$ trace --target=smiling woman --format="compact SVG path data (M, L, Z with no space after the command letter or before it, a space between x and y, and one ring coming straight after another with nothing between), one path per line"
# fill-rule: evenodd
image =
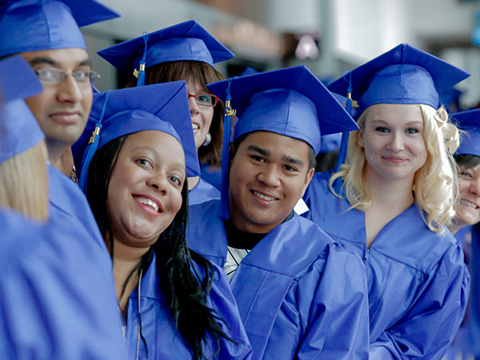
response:
M248 359L251 350L226 278L217 267L187 248L185 230L187 225L188 189L187 175L196 175L200 171L189 114L185 82L163 84L119 90L94 95L93 107L86 131L74 147L77 164L82 164L79 183L85 192L113 261L113 271L118 304L122 315L124 336L131 358L144 359L196 359L217 357L223 359Z
M304 198L310 209L305 215L319 225L332 237L362 257L367 270L370 317L370 358L392 359L405 358L413 359L442 358L461 323L467 302L469 275L464 263L462 250L446 227L454 216L457 194L456 175L452 153L458 148L459 136L457 128L451 123L445 110L439 106L439 93L469 76L466 72L406 43L400 45L351 71L329 85L329 89L359 102L356 116L361 130L350 133L345 161L335 173L315 174Z

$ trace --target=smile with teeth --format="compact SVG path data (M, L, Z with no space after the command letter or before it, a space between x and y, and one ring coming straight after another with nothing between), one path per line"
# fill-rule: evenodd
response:
M464 205L472 208L477 209L478 207L477 205L464 199L460 199L460 203Z
M264 200L271 201L275 200L275 198L261 193L256 191L253 191L253 194L258 197Z
M194 132L198 130L199 129L199 125L195 123L192 123L193 130Z
M136 201L137 201L142 204L149 206L153 208L155 212L158 212L159 208L158 204L155 202L147 198L143 197L136 197Z

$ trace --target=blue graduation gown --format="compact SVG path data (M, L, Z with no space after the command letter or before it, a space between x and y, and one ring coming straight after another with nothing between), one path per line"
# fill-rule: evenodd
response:
M213 186L209 183L201 178L199 178L199 182L193 189L189 191L189 206L194 205L202 203L214 199L220 199L220 191Z
M117 311L111 267L103 263L103 257L96 244L85 236L79 237L75 235L81 228L65 214L56 212L54 208L50 207L51 219L45 226L25 218L11 211L0 210L0 228L2 233L0 244L0 334L0 359L126 359L126 349L122 340L120 328L120 319Z
M254 351L253 359L311 359L315 358L334 359L367 359L369 338L365 270L360 258L331 240L319 227L295 214L289 221L278 226L263 238L241 262L230 284L238 305L241 317ZM189 246L223 268L226 258L228 245L224 223L220 215L220 201L216 200L190 207L190 219L187 231Z
M144 275L141 283L140 306L141 312L142 332L148 347L148 359L166 360L171 359L193 359L190 349L176 328L168 306L168 301L161 290L154 256L152 262ZM250 359L252 350L239 316L236 304L228 284L228 280L222 270L215 266L214 282L207 300L207 306L212 309L223 318L226 323L221 323L222 330L239 344L234 344L222 338L220 340L220 347L217 359ZM137 343L139 332L138 301L138 288L136 288L129 297L127 308L127 325L125 337L130 359L136 359ZM218 348L211 338L203 351L209 359L214 359L213 354ZM139 354L139 359L146 359L146 349L144 343L140 339ZM193 261L194 270L203 276L204 271Z
M346 199L340 199L330 192L328 185L329 173L316 173L307 190L304 199L310 209L304 216L310 218L326 231L329 235L357 253L364 259L367 273L370 314L370 323L371 357L375 359L441 359L457 331L463 317L468 297L469 275L463 260L462 248L448 230L442 235L437 235L426 226L416 206L412 206L389 223L381 230L368 250L366 246L365 213L357 210L347 210L350 205Z

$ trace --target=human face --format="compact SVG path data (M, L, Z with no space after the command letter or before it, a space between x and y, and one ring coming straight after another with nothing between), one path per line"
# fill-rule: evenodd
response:
M36 118L45 135L51 163L56 161L83 133L92 105L92 88L90 84L78 84L72 76L66 76L64 81L57 85L44 85L44 91L40 94L25 100L30 109ZM69 72L80 70L90 70L91 66L87 52L79 47L63 49L29 52L21 53L22 57L36 70L43 68L57 68Z
M214 107L210 107L201 105L198 105L194 97L189 97L189 104L192 123L195 141L195 143L197 150L202 146L210 129L214 113ZM186 83L188 93L193 95L206 92L201 84L197 81L187 80Z
M233 224L240 230L252 233L267 233L283 222L290 213L297 202L303 195L313 175L314 169L309 169L309 147L305 142L275 133L263 131L257 131L246 136L239 146L232 160L229 174L230 190L230 213Z
M185 181L185 161L184 154L181 144L171 135L158 131L143 131L131 135L127 138L120 152L108 186L107 201L108 220L114 236L114 240L130 247L138 248L149 247L155 243L162 232L170 225L182 204L182 188Z
M480 164L476 166L468 169L460 165L458 175L458 181L460 196L456 210L457 212L455 220L455 226L459 228L468 225L472 225L480 222Z
M408 186L412 186L415 172L423 166L427 157L427 152L423 135L424 123L422 114L418 105L404 104L376 104L366 109L365 122L360 131L358 141L360 146L364 148L367 163L366 168L366 177L368 182L382 183L383 182L400 181Z

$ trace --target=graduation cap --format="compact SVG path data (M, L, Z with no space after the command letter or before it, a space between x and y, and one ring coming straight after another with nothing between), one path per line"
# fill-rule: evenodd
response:
M480 109L474 109L472 110L456 113L452 115L454 119L458 122L458 127L462 130L466 131L468 135L462 136L460 145L455 154L458 155L471 155L480 156Z
M7 55L33 51L69 48L82 48L86 50L85 42L79 27L114 18L121 16L102 4L94 0L0 0L0 57Z
M35 118L23 100L42 92L43 88L37 76L27 62L19 56L14 56L1 61L0 62L0 163L38 144L45 137Z
M311 146L317 156L320 149L321 141L321 135L325 135L340 132L357 130L358 126L342 105L308 68L304 66L297 66L288 68L241 77L226 80L207 85L213 94L226 101L226 115L232 115L231 108L235 108L238 119L234 132L234 141L240 136L251 132L263 130L302 140ZM230 122L227 117L224 123L224 135L222 165L222 198L228 202L228 154L230 138ZM224 204L224 216L228 218L228 204Z
M155 130L167 133L175 137L180 143L184 149L187 172L187 176L200 176L200 169L194 139L185 81L175 81L167 83L109 91L94 94L92 107L85 131L73 147L74 160L76 164L80 164L79 184L83 191L86 192L86 183L88 175L88 167L96 151L108 142L125 135L148 130Z
M469 73L442 60L428 53L407 44L402 44L345 74L340 78L331 83L328 87L331 91L348 97L352 113L356 110L354 117L358 118L369 106L377 104L421 104L428 105L436 109L439 107L439 94L442 90L451 88L457 83L467 78ZM348 140L348 133L344 133L337 162L336 172L345 160ZM336 191L340 192L341 179L338 178L334 187ZM359 108L354 110L356 101Z
M469 73L442 60L428 53L407 44L401 44L396 47L349 72L329 85L330 90L344 96L350 93L352 98L358 102L359 107L358 116L370 105L385 103L390 104L425 104L437 109L439 105L439 93L446 89L450 89L456 84L470 76Z
M98 54L114 66L123 73L130 76L137 70L139 79L146 68L160 63L185 60L205 62L213 67L215 63L229 59L235 56L232 52L216 39L204 28L200 24L193 20L189 20L151 33L145 33L141 36L115 45L98 52ZM137 86L145 84L140 81Z

